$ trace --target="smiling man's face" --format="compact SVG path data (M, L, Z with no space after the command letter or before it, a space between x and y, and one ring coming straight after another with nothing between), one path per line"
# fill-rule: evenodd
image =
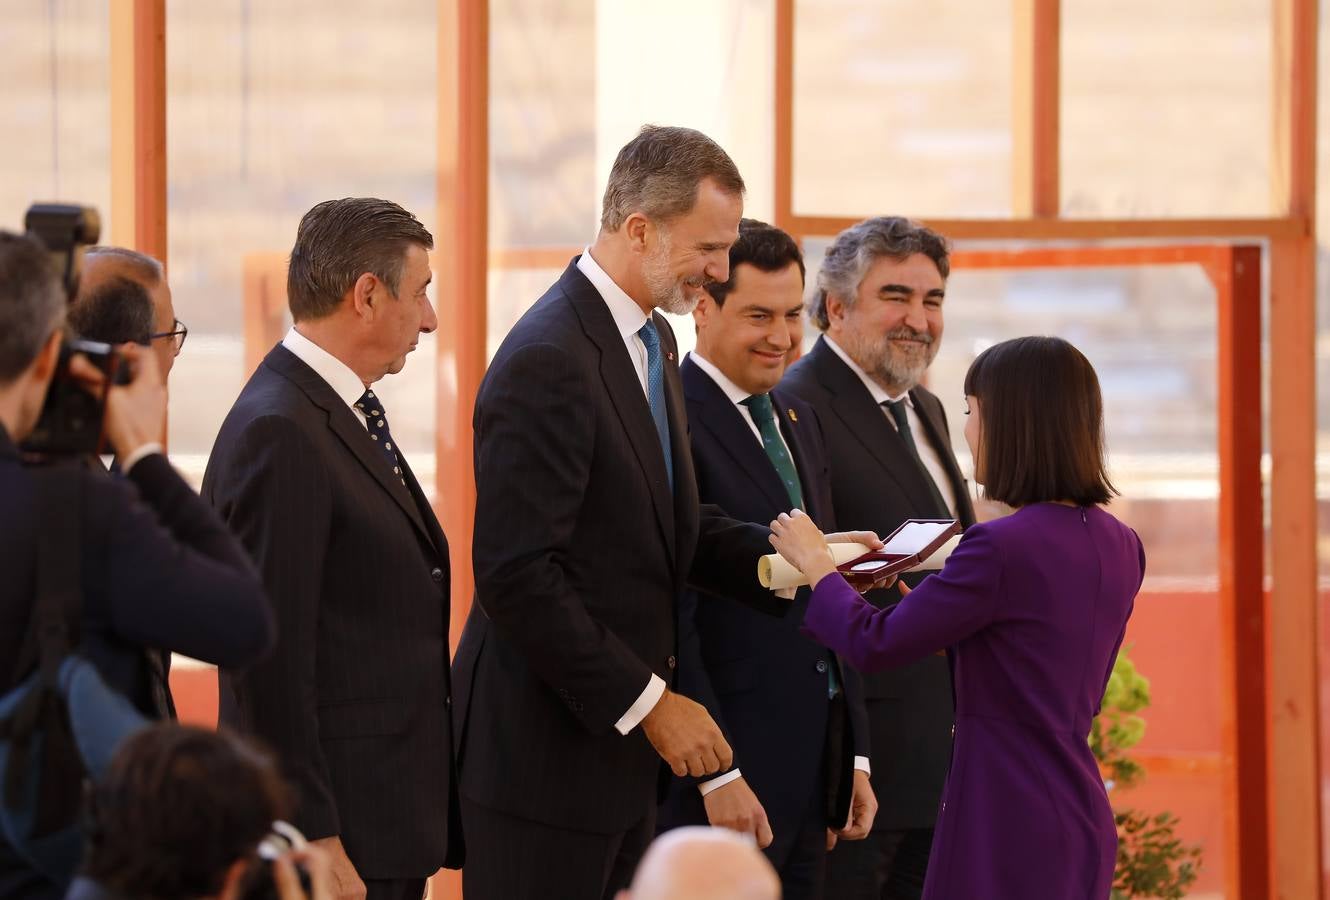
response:
M943 304L946 283L933 260L920 252L899 260L882 257L871 266L859 285L855 302L848 307L833 300L828 307L833 320L828 334L871 376L893 395L902 394L917 385L939 349L943 331Z

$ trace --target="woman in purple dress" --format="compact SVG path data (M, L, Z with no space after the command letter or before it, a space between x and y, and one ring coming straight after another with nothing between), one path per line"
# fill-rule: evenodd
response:
M953 760L939 815L924 892L924 900L1100 900L1110 895L1118 839L1105 788L1087 740L1143 577L1145 556L1137 535L1102 508L1116 492L1104 471L1102 402L1095 372L1081 353L1060 338L1028 337L996 344L976 358L966 377L967 437L986 496L1017 508L1012 515L969 528L943 568L893 607L879 609L866 602L837 574L822 536L808 517L797 511L773 523L772 545L815 584L803 624L808 633L864 671L904 665L945 649L951 663L956 704Z

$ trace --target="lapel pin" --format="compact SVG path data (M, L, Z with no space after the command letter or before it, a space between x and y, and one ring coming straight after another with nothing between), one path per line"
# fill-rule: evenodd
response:
M672 361L675 359L674 353L667 351L666 356L667 360Z
M794 409L788 409L787 411L790 421L797 423L798 419L797 415Z

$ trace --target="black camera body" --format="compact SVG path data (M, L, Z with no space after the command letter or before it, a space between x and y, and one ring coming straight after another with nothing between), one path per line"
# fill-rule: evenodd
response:
M101 451L105 395L95 396L72 377L68 366L74 354L81 354L106 375L109 384L126 384L130 379L128 369L111 345L82 340L71 334L62 342L57 370L49 389L37 424L22 445L24 453L41 458L92 454ZM44 245L61 275L67 299L71 303L77 292L84 251L99 240L100 218L94 208L65 204L33 204L25 214L25 230Z

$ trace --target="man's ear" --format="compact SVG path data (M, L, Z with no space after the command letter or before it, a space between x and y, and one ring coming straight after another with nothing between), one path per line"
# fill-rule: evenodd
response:
M638 212L631 213L621 227L621 231L627 238L630 248L635 252L641 253L646 251L649 234L654 226L644 215Z
M699 294L698 302L692 313L695 325L699 329L705 326L711 318L719 314L719 306L708 290L704 287Z
M367 319L372 319L377 311L377 305L382 296L383 286L377 277L371 273L365 272L358 277L349 292L353 309L360 318Z
M41 383L50 380L58 363L59 351L63 336L63 329L55 329L39 352L33 364L33 377Z
M842 298L838 295L831 292L826 292L824 306L828 323L836 323L842 321L845 317L847 306Z

